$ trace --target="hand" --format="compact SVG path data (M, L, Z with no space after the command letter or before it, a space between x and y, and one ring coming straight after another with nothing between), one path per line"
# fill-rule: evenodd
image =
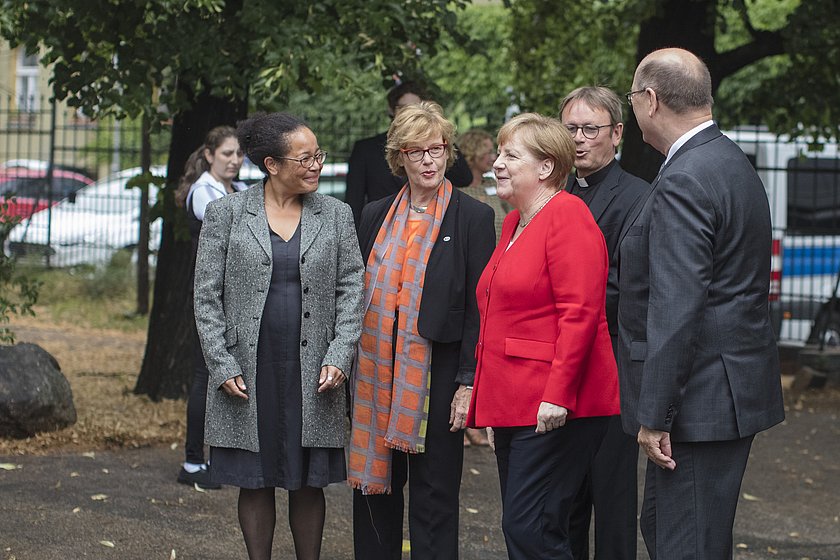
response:
M336 388L342 385L346 378L343 372L337 367L330 365L326 365L321 368L319 380L319 384L317 392L320 393Z
M492 450L495 451L495 436L493 428L489 427L485 428L489 445Z
M546 402L541 402L537 414L537 424L535 432L541 434L555 429L565 425L568 410L561 406Z
M674 470L676 466L675 461L671 458L672 452L670 438L670 433L651 429L641 425L638 435L637 440L641 448L652 461L658 466L665 469Z
M456 391L450 406L450 417L449 421L451 425L450 432L456 432L466 427L466 417L469 406L471 400L472 388L461 384Z
M228 395L248 400L247 388L241 375L237 375L236 377L226 380L221 387Z

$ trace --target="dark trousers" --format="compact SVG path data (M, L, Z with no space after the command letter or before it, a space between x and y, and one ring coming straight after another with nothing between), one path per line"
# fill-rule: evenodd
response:
M404 496L403 489L408 481L408 511L411 548L411 558L419 560L458 560L459 496L463 459L463 431L449 432L449 408L457 385L450 382L435 383L433 375L430 391L430 404L425 453L408 454L397 451L392 452L391 494L364 496L358 489L353 492L353 514L355 560L399 560L402 556Z
M660 468L649 460L647 465L644 497L640 522L643 537L651 560L730 560L733 556L733 528L736 508L753 436L742 439L716 442L672 443L672 456L676 463L676 469L672 471Z
M572 560L568 531L569 517L573 501L607 430L608 417L595 417L570 420L562 427L543 434L535 434L535 427L495 428L495 441L501 488L503 513L502 526L510 560Z
M188 397L186 423L185 460L190 463L200 464L205 462L204 444L206 401L209 377L209 371L206 365L199 340L196 333L194 343L194 376Z
M637 556L637 522L638 500L637 477L639 447L636 438L625 433L622 428L620 415L609 417L607 432L594 458L592 466L583 483L573 505L569 528L572 552L575 560L589 560L589 531L593 505L595 512L595 560L635 560Z

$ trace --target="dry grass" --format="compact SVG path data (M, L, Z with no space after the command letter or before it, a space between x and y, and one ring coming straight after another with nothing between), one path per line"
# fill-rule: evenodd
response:
M100 329L66 323L56 323L49 313L41 311L36 318L13 318L11 326L16 334L17 342L31 342L39 345L55 357L71 386L78 419L75 425L65 429L21 440L0 439L0 455L25 454L44 454L120 448L135 448L158 444L182 445L185 431L185 402L168 400L156 403L132 393L140 367L145 345L145 330L136 329L132 332L110 329Z

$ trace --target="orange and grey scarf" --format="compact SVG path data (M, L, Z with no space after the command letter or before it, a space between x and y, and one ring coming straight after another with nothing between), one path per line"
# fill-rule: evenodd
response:
M431 343L419 335L417 325L427 263L452 194L452 184L446 180L438 190L433 213L419 215L420 221L413 244L407 245L406 229L409 213L410 194L408 184L402 188L386 215L366 264L365 281L365 314L352 377L353 389L352 428L349 450L348 483L366 494L391 493L391 449L412 453L424 453L429 404Z

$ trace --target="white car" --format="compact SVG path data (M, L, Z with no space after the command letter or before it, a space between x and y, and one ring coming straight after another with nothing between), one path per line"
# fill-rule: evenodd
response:
M83 264L106 264L117 250L137 247L139 237L140 189L126 189L127 181L140 174L140 167L124 170L80 189L75 195L46 210L37 212L14 227L6 240L6 253L15 256L33 255L43 258L49 255L50 265L62 267ZM160 243L162 222L158 219L150 225L150 251L156 252ZM150 206L157 200L158 186L150 185L148 198ZM154 176L166 176L166 167L154 166L151 171Z
M343 201L346 189L346 178L348 166L347 162L328 162L323 165L319 181L318 192L323 194L330 195ZM246 158L239 173L239 179L247 184L251 185L263 179L264 175L256 165Z

